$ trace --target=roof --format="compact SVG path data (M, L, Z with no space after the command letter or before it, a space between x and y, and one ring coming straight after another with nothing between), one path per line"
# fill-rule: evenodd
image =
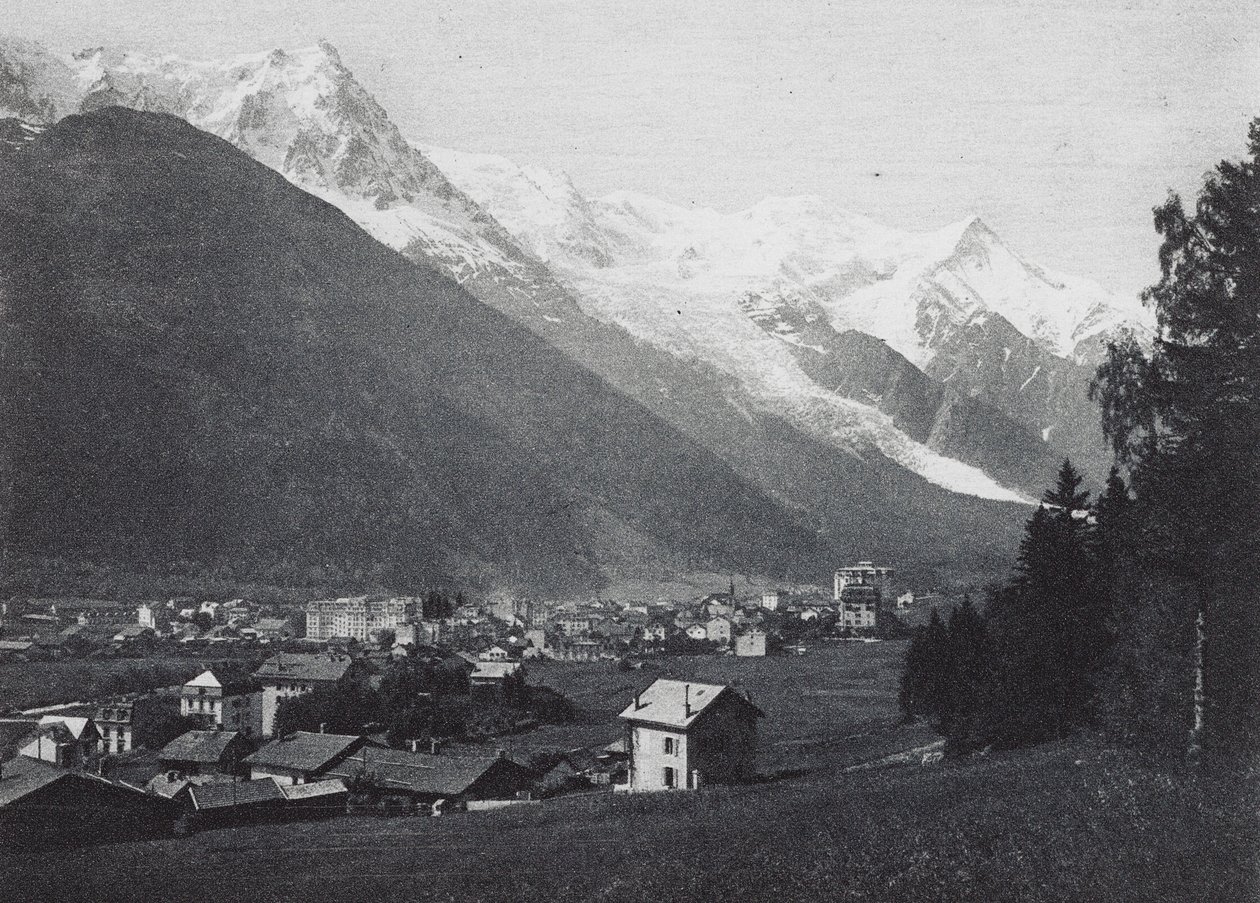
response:
M663 679L659 679L640 693L619 716L630 721L641 721L681 728L689 727L722 696L729 695L746 704L760 717L763 713L733 687Z
M59 724L64 726L75 740L81 739L86 730L93 723L93 719L85 717L62 716L54 715L43 715L38 722L40 727Z
M364 742L362 736L315 733L299 731L291 735L273 740L245 759L244 762L252 766L269 766L309 772L321 771L332 762Z
M303 784L281 785L281 789L286 799L290 800L323 797L346 793L347 789L342 779L333 779L314 781Z
M23 757L4 763L0 769L0 809L38 790L63 778L70 776L73 772L33 759Z
M133 793L144 798L149 798L140 790L80 771L73 771L41 761L24 757L5 762L0 769L0 808L7 806L45 787L62 780L69 780L77 782L97 782L123 793Z
M215 688L219 688L223 685L215 676L211 670L207 670L187 682L184 686L192 687Z
M327 773L348 778L365 771L373 774L383 789L397 789L425 795L456 796L466 791L478 780L501 761L513 768L524 768L517 763L497 757L449 755L445 754L434 755L382 748L360 750Z
M33 641L0 640L0 652L23 652L28 651L35 645Z
M211 809L221 809L244 805L256 804L285 799L285 795L275 778L268 777L263 779L235 782L211 783L200 785L190 785L189 792L195 809L199 811Z
M351 666L353 660L346 655L326 654L280 653L263 662L255 673L256 677L262 680L279 677L289 679L334 682L340 680Z
M255 629L261 631L277 631L282 630L288 627L288 623L285 619L277 618L260 618L251 625Z
M520 670L521 666L520 662L479 662L470 675L470 680L485 679L491 679L498 680L507 678Z
M221 761L228 748L241 735L234 731L219 731L191 730L168 743L159 753L159 761L182 761L206 763L217 763Z

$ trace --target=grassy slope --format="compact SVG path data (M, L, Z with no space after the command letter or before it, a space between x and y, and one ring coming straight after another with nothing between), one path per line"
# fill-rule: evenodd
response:
M44 855L16 855L0 874L0 899L87 899L392 901L442 899L528 900L723 900L1054 901L1253 900L1258 889L1254 855L1259 842L1253 786L1154 772L1120 755L1081 744L1056 746L964 764L843 775L835 772L745 788L627 798L608 795L564 799L511 811L434 819L343 818L321 823L264 826L209 832L187 839L69 851L50 869Z

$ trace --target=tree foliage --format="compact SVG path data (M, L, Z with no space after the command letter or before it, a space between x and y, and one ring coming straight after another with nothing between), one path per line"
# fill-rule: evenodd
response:
M1158 318L1158 336L1149 353L1132 340L1113 345L1090 390L1103 409L1103 424L1120 462L1128 468L1135 497L1127 516L1133 541L1114 550L1121 571L1131 575L1120 593L1136 596L1118 610L1125 667L1116 666L1116 695L1115 724L1122 733L1154 743L1168 742L1167 731L1146 729L1150 705L1159 706L1153 722L1175 722L1183 739L1194 733L1194 706L1187 700L1188 668L1194 668L1195 622L1202 617L1203 743L1223 753L1251 750L1260 735L1256 699L1260 686L1257 580L1260 576L1260 545L1255 541L1260 520L1260 322L1260 119L1250 126L1248 159L1221 163L1206 179L1192 214L1175 194L1155 211L1155 227L1163 238L1159 256L1161 278L1144 296Z

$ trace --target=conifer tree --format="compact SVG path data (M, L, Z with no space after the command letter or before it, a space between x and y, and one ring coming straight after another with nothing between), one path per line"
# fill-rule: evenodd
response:
M987 630L983 619L969 597L965 595L962 604L951 612L948 629L949 655L949 672L942 698L940 717L940 728L953 752L965 751L978 740L979 732L978 720L990 676L990 654Z
M1144 294L1157 316L1159 336L1149 354L1134 339L1114 344L1091 389L1103 408L1103 424L1120 462L1129 468L1134 496L1134 570L1149 577L1148 589L1123 638L1125 646L1160 653L1171 668L1192 670L1154 675L1167 691L1157 695L1177 707L1160 714L1180 724L1191 750L1202 742L1224 754L1247 753L1260 741L1260 545L1255 541L1260 525L1260 251L1260 119L1249 130L1249 157L1240 163L1222 162L1207 178L1192 216L1175 194L1155 212L1155 228L1164 237L1160 252L1161 279ZM1184 687L1203 678L1202 702L1186 702Z

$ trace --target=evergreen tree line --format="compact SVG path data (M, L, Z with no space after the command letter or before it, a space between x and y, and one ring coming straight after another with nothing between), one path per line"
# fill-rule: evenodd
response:
M1143 294L1157 318L1157 336L1150 344L1133 335L1113 343L1090 388L1116 460L1104 491L1092 506L1069 462L1028 523L1013 578L991 598L982 617L968 603L919 632L907 652L900 699L907 714L935 718L954 749L1020 746L1096 726L1113 739L1158 754L1233 761L1253 757L1260 739L1260 381L1260 118L1250 125L1247 160L1221 163L1206 179L1192 214L1174 193L1155 212L1161 279Z

